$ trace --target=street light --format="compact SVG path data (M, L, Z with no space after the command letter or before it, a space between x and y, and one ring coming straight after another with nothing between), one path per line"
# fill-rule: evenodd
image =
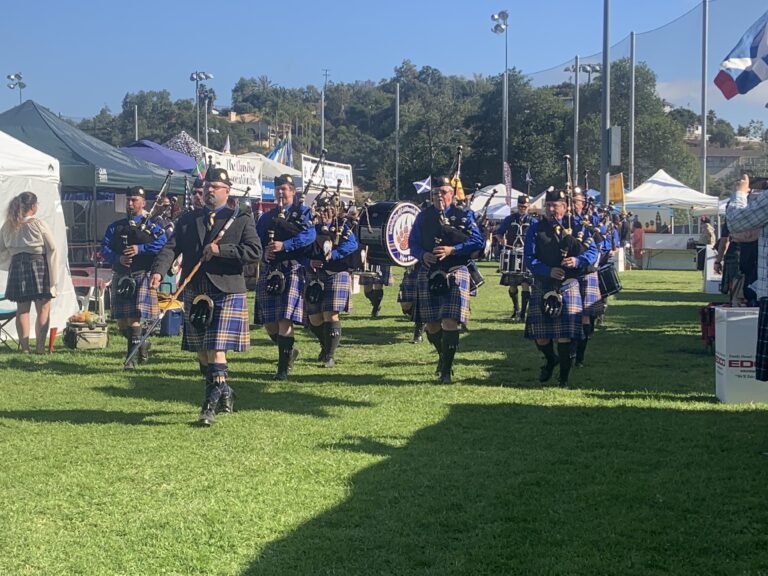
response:
M503 10L491 15L491 20L496 23L492 28L492 32L496 34L504 34L505 42L505 63L503 79L503 98L502 131L503 135L502 148L502 178L504 178L504 167L508 157L508 55L508 12Z
M200 125L199 102L200 98L199 87L199 82L215 78L212 74L202 71L195 71L190 74L190 81L195 81L195 101L197 124L196 128L197 140L198 144L200 141Z
M588 79L587 85L591 85L591 80L592 74L597 74L601 73L602 69L601 64L583 64L580 66L580 70L587 73Z
M26 88L26 84L22 80L22 74L19 72L7 75L7 79L11 81L7 85L9 89L13 89L18 88L19 92L20 104L22 104L22 89Z

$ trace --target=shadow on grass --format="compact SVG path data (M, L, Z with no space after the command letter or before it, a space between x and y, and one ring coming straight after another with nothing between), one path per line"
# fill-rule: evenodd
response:
M246 575L475 574L642 574L657 573L684 574L724 573L757 574L768 570L766 497L764 488L768 479L765 436L754 432L764 428L765 412L686 411L628 408L553 407L518 405L453 405L443 421L417 432L403 448L391 446L374 438L355 437L321 449L365 452L385 459L350 478L348 499L308 521L282 539L269 543L242 573Z
M24 371L47 372L56 374L69 376L73 374L97 374L103 372L103 369L96 366L87 365L82 362L82 358L77 357L73 355L52 357L51 355L40 356L33 355L6 359L2 364L4 368ZM67 361L70 357L72 361Z
M26 421L53 423L86 424L114 424L156 426L168 425L168 423L152 421L148 419L160 416L166 416L174 413L165 411L151 412L147 413L76 409L77 410L36 410L0 411L0 420L5 418Z
M627 300L635 300L655 302L676 302L699 303L703 305L709 302L725 301L725 298L719 294L708 294L693 292L683 292L671 290L665 291L638 289L640 290L622 290L615 298L620 302Z

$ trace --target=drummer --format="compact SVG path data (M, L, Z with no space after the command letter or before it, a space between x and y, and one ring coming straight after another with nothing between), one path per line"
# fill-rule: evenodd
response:
M504 219L496 231L496 236L499 243L505 250L513 250L512 254L521 261L521 269L519 273L501 269L502 274L500 284L509 287L508 292L513 304L512 320L524 322L530 297L532 277L525 268L523 254L525 234L531 223L537 221L528 212L530 201L529 195L520 194L517 200L517 212L511 214ZM522 306L520 306L518 295L518 286L522 287Z

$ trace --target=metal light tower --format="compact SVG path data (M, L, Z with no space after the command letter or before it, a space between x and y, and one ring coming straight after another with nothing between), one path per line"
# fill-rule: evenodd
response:
M508 158L508 133L509 129L508 114L508 18L509 16L507 10L503 10L491 15L492 21L496 22L492 29L495 34L504 34L505 44L505 64L503 77L502 130L502 180L504 177L504 165Z
M22 89L26 88L26 84L22 80L22 74L19 72L7 75L7 79L10 81L7 85L9 89L19 88L19 103L22 104Z
M212 74L202 71L195 71L190 74L190 81L195 81L195 97L196 119L196 130L197 142L200 143L200 111L199 102L200 98L199 87L200 82L215 78Z

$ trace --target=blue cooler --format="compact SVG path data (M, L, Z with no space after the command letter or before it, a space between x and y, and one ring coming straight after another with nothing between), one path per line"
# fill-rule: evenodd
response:
M177 336L181 334L183 319L183 308L179 307L175 307L167 310L160 323L160 327L159 336Z

